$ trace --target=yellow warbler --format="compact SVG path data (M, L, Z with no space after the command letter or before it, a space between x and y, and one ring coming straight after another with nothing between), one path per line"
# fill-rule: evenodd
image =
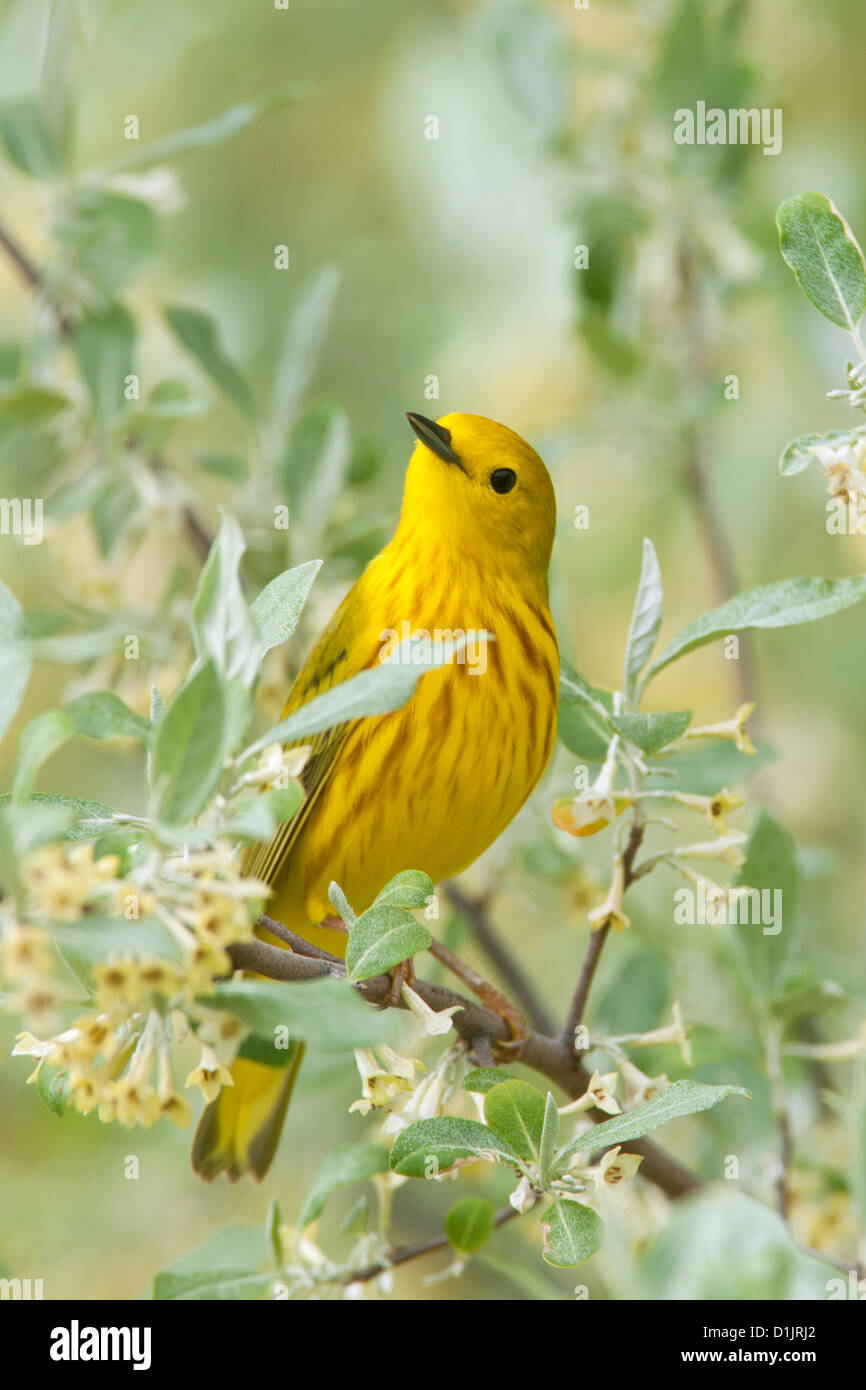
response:
M393 539L363 572L316 643L289 695L285 714L379 661L383 651L409 633L446 641L456 633L467 633L466 646L454 661L423 675L410 702L395 712L352 722L317 736L301 777L307 796L298 814L249 856L248 872L273 886L267 912L314 944L343 956L346 937L321 923L333 913L327 894L330 881L339 883L356 912L366 909L387 881L403 869L421 869L437 882L466 868L494 841L519 810L546 767L555 740L559 652L548 605L547 574L555 527L555 495L545 464L524 440L500 423L471 414L450 414L436 422L410 412L407 417L418 438L406 475L401 518ZM262 1178L272 1160L303 1049L261 1051L254 1041L238 1056L232 1071L234 1080L204 1112L193 1146L193 1167L207 1180L220 1172Z

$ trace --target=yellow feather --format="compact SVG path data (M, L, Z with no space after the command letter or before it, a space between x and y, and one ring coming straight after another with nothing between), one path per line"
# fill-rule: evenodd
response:
M554 744L559 670L556 636L548 607L547 574L555 527L555 495L544 463L525 441L502 425L482 417L454 413L437 422L458 462L448 462L420 438L407 470L401 519L393 539L364 571L313 648L289 695L286 715L327 689L377 663L391 633L490 633L494 641L468 647L468 658L423 675L413 698L402 710L349 724L317 737L303 779L308 798L294 819L249 856L248 871L273 885L267 912L318 945L342 955L346 937L317 925L332 912L326 890L335 879L356 911L363 911L389 879L403 869L424 869L435 882L462 871L492 843L515 816L545 768ZM497 491L491 475L510 470L517 478L510 490ZM254 1105L245 1113L261 1118Z

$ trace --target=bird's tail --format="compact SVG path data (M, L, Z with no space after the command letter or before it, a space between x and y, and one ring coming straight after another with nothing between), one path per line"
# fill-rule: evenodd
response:
M224 1171L231 1183L246 1173L258 1182L264 1177L274 1157L291 1095L305 1049L303 1043L293 1040L277 1065L240 1054L232 1067L233 1085L223 1087L217 1099L208 1105L201 1116L194 1138L191 1157L194 1171L208 1182Z

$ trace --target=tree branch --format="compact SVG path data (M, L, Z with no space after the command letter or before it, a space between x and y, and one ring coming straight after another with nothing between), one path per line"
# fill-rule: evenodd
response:
M2 225L0 225L0 245L19 272L21 276L31 288L37 288L41 282L41 276L39 270L8 233Z
M590 990L601 953L610 930L608 922L590 934L590 939L572 999L560 1037L562 1043L571 1052L575 1051L575 1035L578 1027L582 1022ZM636 810L630 829L629 839L623 854L624 882L624 893L635 880L634 864L644 837L644 826Z
M228 948L233 963L237 969L247 969L271 979L294 981L328 977L346 978L346 968L342 961L326 953L304 954L315 949L303 942L304 950L288 950L256 940L236 943ZM429 1006L438 1011L457 1005L460 1010L453 1018L454 1030L471 1046L494 1048L512 1039L508 1023L497 1013L442 985L418 979L413 988ZM572 1099L585 1094L590 1077L576 1057L563 1045L562 1040L531 1031L523 1044L519 1061L556 1084ZM644 1155L641 1174L672 1197L678 1197L701 1186L702 1180L648 1140L629 1143L629 1151ZM392 988L391 975L386 974L357 983L354 987L368 1002L383 1006ZM585 1113L596 1124L611 1117L595 1109ZM401 1000L396 1007L407 1007Z
M393 1268L441 1249L447 1248L450 1243L446 1235L443 1233L414 1244L394 1247L382 1264L372 1264L357 1272L347 1272L340 1281L346 1285L368 1281ZM495 1213L494 1224L497 1229L520 1214L515 1208L509 1206L500 1209Z
M576 1032L582 1022L591 986L600 955L610 930L610 923L605 923L600 929L591 932L589 941L572 1000L561 1033L561 1042L572 1050L576 1050Z
M495 930L488 918L485 898L471 898L456 882L448 881L444 886L445 895L453 906L469 921L477 941L511 991L511 995L533 1028L547 1034L555 1033L555 1023L546 1006L508 947Z

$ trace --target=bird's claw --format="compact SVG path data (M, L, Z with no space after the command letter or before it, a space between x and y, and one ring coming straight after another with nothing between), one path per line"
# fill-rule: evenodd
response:
M391 985L383 1001L383 1007L394 1007L399 1003L404 985L412 988L417 980L412 959L408 959L396 965L391 978Z

